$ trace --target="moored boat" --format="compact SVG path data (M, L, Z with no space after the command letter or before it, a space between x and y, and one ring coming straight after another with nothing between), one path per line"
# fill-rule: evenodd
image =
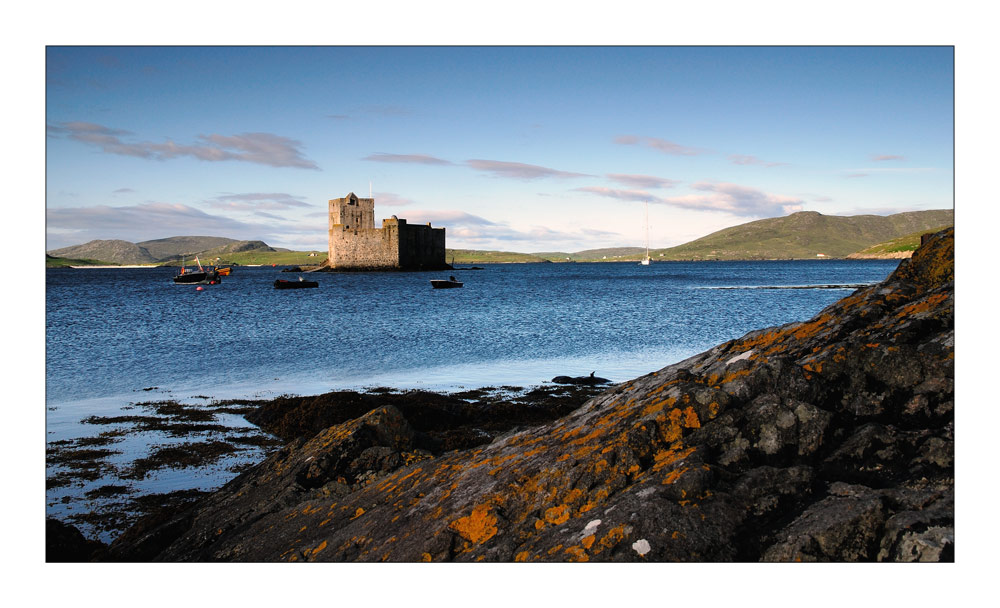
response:
M204 268L196 256L195 260L198 268L189 272L183 264L180 273L173 278L173 282L177 284L214 284L221 283L221 278L215 267Z
M281 279L274 280L274 289L290 289L313 288L318 287L318 281L306 281L300 277L297 281L292 281Z
M462 287L464 283L459 281L452 275L448 280L444 280L440 279L430 281L433 288L437 289L448 288L457 288Z

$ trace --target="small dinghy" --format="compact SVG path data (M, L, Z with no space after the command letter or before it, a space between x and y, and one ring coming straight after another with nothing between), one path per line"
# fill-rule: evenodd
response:
M443 280L439 279L430 281L433 288L437 289L452 288L458 288L463 286L463 282L458 281L454 276L450 276L448 280Z
M318 287L318 282L314 281L306 281L300 277L297 281L291 281L280 279L274 281L274 288L279 289L290 289L313 288Z

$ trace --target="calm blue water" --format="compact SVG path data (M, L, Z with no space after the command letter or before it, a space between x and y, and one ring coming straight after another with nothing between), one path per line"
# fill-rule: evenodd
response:
M318 273L319 289L274 290L275 278L294 279L298 276L268 268L240 267L220 284L203 290L172 284L173 269L48 269L46 291L46 399L49 410L82 417L101 404L149 399L149 392L218 398L320 393L332 389L371 386L438 388L540 384L559 374L578 375L592 372L618 382L653 371L755 329L805 319L849 293L850 289L772 289L759 287L870 283L883 280L899 261L819 261L660 263L643 268L634 263L485 265L484 270L452 272L466 284L463 289L433 290L428 281L450 273Z

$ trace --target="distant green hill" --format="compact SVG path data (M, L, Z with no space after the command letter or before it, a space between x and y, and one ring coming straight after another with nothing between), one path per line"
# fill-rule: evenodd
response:
M49 255L59 258L93 261L93 265L157 264L168 265L179 265L183 262L192 263L195 255L205 262L217 260L221 263L251 263L302 264L317 263L314 256L310 257L308 252L290 252L284 249L282 254L267 258L266 253L279 253L262 241L242 241L221 237L191 236L179 236L134 243L121 240L94 240L83 244L50 251ZM86 261L72 265L87 265ZM323 251L321 260L327 257Z
M96 260L109 264L153 264L158 261L148 250L134 243L122 240L94 240L84 244L53 250L46 253L50 255L61 258L85 259Z
M234 243L245 242L223 237L199 236L175 236L166 238L152 240L136 243L137 246L145 248L155 260L165 260L187 256L193 256L209 250L217 249Z
M876 244L909 234L954 224L953 209L901 213L888 216L865 215L853 216L828 216L815 212L800 212L783 217L760 220L725 229L676 247L651 251L651 258L663 260L801 259L814 259L821 254L826 257L841 258Z

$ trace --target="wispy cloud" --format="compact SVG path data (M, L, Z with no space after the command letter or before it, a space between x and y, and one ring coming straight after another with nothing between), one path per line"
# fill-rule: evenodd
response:
M165 160L188 157L210 162L231 161L247 162L275 167L289 167L318 169L317 165L303 156L300 141L269 133L246 133L235 135L210 134L197 136L195 144L178 144L171 140L161 143L142 141L131 141L126 138L131 132L88 122L68 122L47 126L48 134L55 137L64 137L99 148L106 153L155 160Z
M244 193L240 194L229 194L216 197L206 202L210 207L236 211L247 211L280 210L292 208L310 207L314 206L305 202L302 198L285 193Z
M699 182L691 185L693 189L707 193L657 199L661 203L689 209L726 212L743 217L773 217L803 210L803 200L798 198L767 193L754 188L731 183L719 182Z
M699 148L681 145L674 142L659 138L630 135L619 135L614 140L615 143L623 145L643 145L654 149L666 154L675 155L693 156L707 153L709 151Z
M406 211L405 219L413 224L430 222L435 226L446 228L449 248L460 248L496 249L510 251L537 251L539 242L545 242L545 249L560 249L565 246L572 250L576 250L601 238L613 241L622 237L616 233L586 228L575 231L563 231L544 226L534 226L523 229L515 228L504 222L493 221L484 217L457 210L423 210L415 209Z
M905 160L904 156L898 155L893 155L872 155L871 158L874 161L898 161Z
M845 169L844 177L865 177L874 174L901 174L924 173L936 171L934 167L862 167L864 168Z
M753 165L767 167L773 167L785 165L788 163L767 161L763 160L751 155L743 155L735 154L729 156L729 160L734 164L741 165Z
M488 220L485 218L457 210L431 210L414 209L407 210L404 219L411 223L424 223L431 222L432 224L447 225L449 228L453 226L500 226L501 224Z
M394 193L384 192L375 192L373 196L376 200L376 204L378 207L387 206L408 206L414 204L413 200L406 198Z
M432 156L424 154L403 154L375 153L363 158L362 160L389 163L405 163L435 165L452 165L452 162Z
M67 245L78 244L95 239L120 239L135 242L191 233L191 226L197 226L202 233L241 239L262 238L269 230L268 224L254 224L219 215L212 215L186 205L156 202L132 206L116 207L104 205L90 207L68 208L49 208L46 212L46 223L51 238L55 230L61 232L61 239L68 239Z
M120 188L113 191L113 194L119 194L132 193L136 191L131 188L123 187L125 188Z
M629 186L641 188L669 188L675 186L679 181L660 177L646 175L624 174L616 174L607 174L607 177L613 181Z
M585 174L563 171L541 166L514 162L478 159L465 160L465 164L474 169L491 174L495 177L529 180L543 178L565 178L588 177L589 175Z
M604 187L590 186L592 187L583 187L574 189L574 191L585 192L615 199L635 201L659 201L660 199L652 195L648 192L640 190L627 190L615 189Z

